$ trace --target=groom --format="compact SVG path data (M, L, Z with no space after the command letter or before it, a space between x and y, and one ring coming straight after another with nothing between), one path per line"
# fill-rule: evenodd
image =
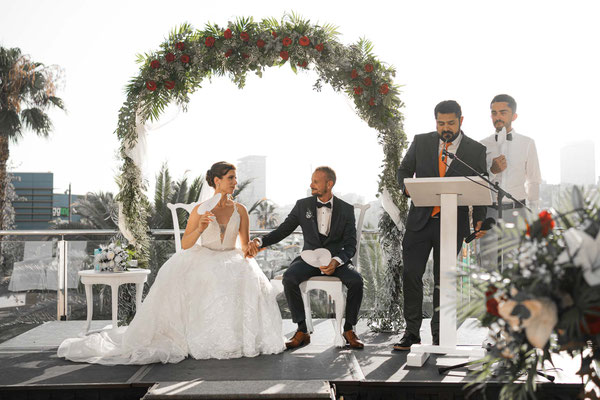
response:
M304 243L303 251L324 248L329 250L333 258L329 264L316 269L305 262L300 256L293 260L288 269L284 272L282 282L286 298L291 311L293 321L298 324L298 329L292 339L285 344L288 349L299 347L310 343L310 335L307 330L303 301L299 285L310 278L324 274L338 277L347 288L346 316L343 335L350 347L360 349L364 347L352 328L357 322L363 294L363 279L350 262L356 251L356 230L353 206L332 195L332 189L336 181L336 173L329 167L324 166L315 168L310 186L312 196L298 200L284 222L276 229L264 236L255 239L249 243L248 253L253 256L261 249L279 242L292 233L298 225L302 228Z

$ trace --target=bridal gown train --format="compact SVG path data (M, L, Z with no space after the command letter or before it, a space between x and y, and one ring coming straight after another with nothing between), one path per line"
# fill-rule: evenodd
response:
M226 227L221 241L221 229L216 221L211 221L201 236L201 244L175 254L162 266L149 292L129 326L91 334L81 338L65 339L58 349L58 356L74 361L111 365L122 364L177 363L189 355L196 359L224 359L280 353L285 349L280 311L276 302L274 290L254 259L245 259L241 250L234 248L241 220L236 205L234 211Z

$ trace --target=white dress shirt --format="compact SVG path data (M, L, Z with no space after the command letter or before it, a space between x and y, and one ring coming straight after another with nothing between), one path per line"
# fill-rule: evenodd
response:
M501 188L510 193L517 200L526 200L529 207L535 212L539 206L539 189L541 182L541 175L536 147L534 140L526 136L519 134L513 129L508 133L512 134L512 140L507 140L507 135L501 132L496 139L496 134L491 135L480 141L486 148L486 160L491 182L498 182ZM507 164L506 170L496 174L491 173L492 159L504 154ZM511 200L505 198L504 202L511 202Z
M317 207L316 213L318 230L321 235L328 236L330 232L331 219L333 208L333 197L327 202L323 202L317 197L317 203L324 204L331 203L331 208L325 207ZM333 257L334 261L335 259L341 266L342 262L339 257Z

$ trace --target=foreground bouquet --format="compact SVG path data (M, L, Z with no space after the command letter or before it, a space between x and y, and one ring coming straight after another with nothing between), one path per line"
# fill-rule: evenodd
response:
M121 246L120 243L111 243L107 246L100 246L100 249L96 249L94 256L94 263L96 271L105 272L119 272L126 271L128 266L133 259L133 250L126 247Z
M500 272L478 267L472 275L480 298L463 314L478 317L483 325L491 329L493 343L481 369L476 372L475 389L481 389L487 380L493 378L506 383L501 392L501 399L533 398L539 370L552 363L551 354L565 352L582 360L578 374L582 376L586 398L595 399L600 382L598 375L600 363L600 225L599 203L600 193L596 191L584 197L579 189L575 188L566 200L563 213L552 211L542 211L533 222L529 220L525 229L505 228L501 244L504 254L504 269Z

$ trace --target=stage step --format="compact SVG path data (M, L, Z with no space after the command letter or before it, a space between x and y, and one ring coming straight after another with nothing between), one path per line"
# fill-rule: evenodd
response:
M172 382L161 382L157 383L149 389L143 400L178 399L284 399L336 399L333 390L327 381L311 380L300 381L296 380L232 381L210 381L196 380L194 381Z

